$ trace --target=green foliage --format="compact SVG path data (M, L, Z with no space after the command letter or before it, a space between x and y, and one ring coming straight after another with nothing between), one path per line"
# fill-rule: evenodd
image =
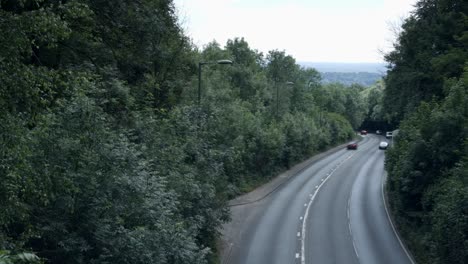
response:
M263 58L262 54L250 49L249 44L243 39L228 40L225 48L234 62L234 64L229 68L232 88L238 91L240 99L247 100L254 97L258 90L258 85L255 80L255 75L259 73L262 69Z
M6 225L6 229L22 235L22 231L32 227L32 236L22 238L26 240L25 246L34 248L41 257L56 263L87 263L91 261L101 263L149 263L156 259L163 263L173 263L173 259L183 263L203 263L202 259L207 252L198 248L189 231L184 228L182 215L175 210L178 202L173 191L169 190L167 181L150 168L150 163L138 149L137 145L128 141L127 131L109 127L112 117L105 114L101 108L97 106L93 99L82 95L78 95L69 101L60 102L61 106L52 113L45 115L30 134L32 141L28 144L34 150L28 158L29 167L20 172L32 181L22 202L28 204L30 217ZM83 82L83 90L92 89L93 82ZM173 223L181 222L180 226Z
M403 230L419 262L426 263L468 263L467 251L468 245L467 196L468 176L466 168L468 129L468 82L466 65L468 58L468 44L466 35L468 7L467 1L455 0L424 0L417 3L415 13L406 20L393 52L387 54L386 58L390 65L390 70L385 80L386 84L383 100L383 113L394 124L400 123L400 131L395 141L395 147L388 152L386 166L389 173L388 191L391 199L391 205Z
M325 117L326 122L326 126L330 133L331 138L331 142L342 141L352 138L354 134L352 126L346 118L336 113L330 113Z
M468 202L468 192L467 181L468 169L466 161L453 168L452 175L448 175L447 179L444 179L437 191L438 195L434 198L437 202L434 207L431 217L433 225L433 236L434 241L435 257L438 258L440 263L466 263L468 260L467 246L468 248L468 210L467 206Z
M394 45L394 50L385 56L390 67L386 79L386 91L384 99L384 109L391 122L395 124L399 123L405 115L412 112L422 100L429 101L435 98L441 99L447 95L444 91L443 86L444 79L458 77L462 74L468 55L468 46L466 29L468 25L466 17L468 13L468 4L462 0L424 0L417 3L415 13L406 20L397 41Z
M381 131L389 131L394 130L388 123L384 115L383 102L383 98L385 91L385 84L383 80L379 80L371 86L361 91L360 93L364 100L367 107L367 112L365 116L364 120L361 126L364 129L372 131L380 130Z
M226 204L229 199L266 181L277 173L321 150L350 139L364 114L360 88L325 88L320 85L320 76L316 70L300 68L292 57L276 50L265 55L251 49L244 39L229 40L223 49L216 42L208 44L201 52L194 49L178 25L172 0L131 1L76 0L68 1L37 1L2 1L0 7L0 83L0 181L0 249L0 261L11 263L40 259L47 263L206 263L215 260L216 241L221 224L230 218ZM202 105L195 105L197 82L197 61L211 62L226 58L234 60L234 65L206 64L203 69Z
M4 251L0 251L0 264L20 264L24 263L25 264L29 263L30 264L37 263L41 263L39 257L32 253L27 253L25 252L16 254L12 254L8 251L2 250Z
M422 250L415 252L421 260L439 263L466 263L467 259L466 250L468 227L466 223L466 191L468 180L465 168L468 155L466 144L468 137L468 84L465 79L455 83L451 82L451 87L446 98L440 103L422 103L416 112L411 115L401 123L395 146L388 153L386 164L390 175L388 185L389 194L392 198L391 203L401 221L406 223L403 228L413 229L414 234L411 242L415 248L425 248L426 252Z
M298 66L295 62L295 59L289 55L286 55L284 51L273 50L268 53L266 58L267 62L267 66L266 68L267 72L267 76L276 83L283 83L289 81L294 81L298 70Z
M382 103L383 96L384 90L384 85L383 81L379 81L362 93L367 93L368 94L362 96L367 100L368 110L367 115L366 113L366 118L373 121L378 121L383 120Z
M355 130L360 127L365 115L367 106L364 97L359 93L365 88L361 86L344 87L343 85L335 83L323 86L313 90L314 97L319 107L328 111L339 114L347 118L347 119Z

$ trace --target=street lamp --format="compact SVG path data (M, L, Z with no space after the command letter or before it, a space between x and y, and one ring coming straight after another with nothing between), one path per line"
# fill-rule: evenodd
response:
M277 97L276 104L277 102L276 107L276 115L278 119L279 114L279 110L278 112L279 106L279 87L276 83L276 93ZM294 85L294 82L288 81L284 83L289 86Z
M222 65L227 64L231 65L233 62L230 60L225 59L221 60L206 62L199 62L198 65L198 104L200 107L201 97L201 84L202 80L201 76L202 70L202 66L208 64L220 64Z

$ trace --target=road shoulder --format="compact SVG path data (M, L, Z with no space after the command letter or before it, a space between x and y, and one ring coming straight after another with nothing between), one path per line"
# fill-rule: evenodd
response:
M246 225L253 216L256 210L251 210L255 205L255 203L260 202L278 189L297 175L321 159L341 150L346 147L347 143L344 143L321 153L315 155L310 158L295 165L288 170L283 172L275 177L270 181L250 192L237 197L229 202L231 217L231 222L225 223L220 231L222 235L218 243L218 251L220 254L221 263L225 264L229 263L231 253L236 242L240 240L243 234L240 233L241 227ZM363 140L362 139L361 135L357 139L357 141Z

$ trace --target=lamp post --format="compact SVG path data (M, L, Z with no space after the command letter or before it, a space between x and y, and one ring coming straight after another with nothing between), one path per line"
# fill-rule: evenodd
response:
M277 83L276 84L276 93L277 97L276 104L277 102L276 107L276 115L278 119L279 116L279 110L278 112L279 106L279 87ZM294 82L288 81L284 83L289 86L294 85Z
M199 62L198 65L198 106L200 106L201 100L201 92L202 72L202 66L208 64L229 64L229 65L233 63L231 60L223 59L224 60L220 60L208 62Z

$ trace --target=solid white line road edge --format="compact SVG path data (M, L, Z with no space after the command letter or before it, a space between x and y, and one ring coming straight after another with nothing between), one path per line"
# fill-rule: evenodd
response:
M408 258L412 264L416 264L412 257L407 250L406 246L403 243L394 225L388 209L387 207L387 203L385 197L384 191L384 187L385 181L387 177L386 177L386 173L385 174L384 172L385 178L382 178L381 190L383 202L384 202L384 207L389 221L393 231L398 240L400 245L406 254Z

